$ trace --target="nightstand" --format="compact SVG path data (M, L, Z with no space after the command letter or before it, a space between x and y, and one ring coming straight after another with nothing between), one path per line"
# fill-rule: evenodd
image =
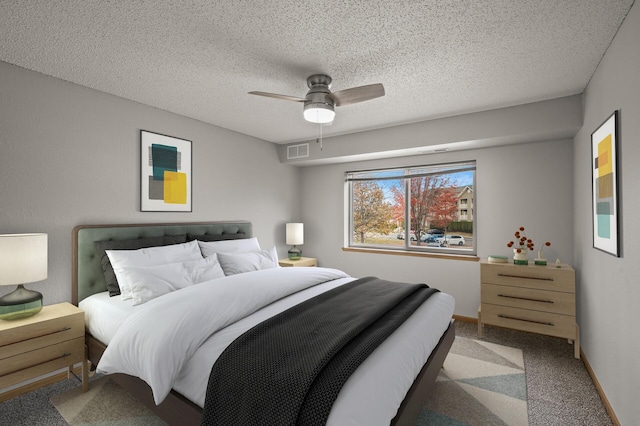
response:
M88 372L85 354L85 335L84 312L70 303L62 303L44 306L39 313L31 317L13 321L0 321L0 390L56 371L67 367L70 375L74 364L82 363L82 385L83 391L88 390Z
M315 258L302 257L298 260L281 259L278 263L282 267L317 267L317 259Z

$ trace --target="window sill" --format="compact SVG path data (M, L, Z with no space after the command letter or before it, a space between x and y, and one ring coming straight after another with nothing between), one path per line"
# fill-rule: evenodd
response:
M343 247L342 250L348 252L372 253L376 254L395 255L402 256L425 257L450 260L471 261L477 262L481 259L475 255L468 255L446 254L434 253L393 250L366 248L347 247Z

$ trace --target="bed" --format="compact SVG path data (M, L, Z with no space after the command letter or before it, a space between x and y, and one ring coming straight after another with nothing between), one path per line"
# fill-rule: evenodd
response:
M331 410L328 424L362 423L355 413L374 410L363 415L378 419L375 409L388 410L384 415L392 425L413 425L421 410L425 396L433 387L434 381L454 340L453 305L452 297L443 293L429 299L360 366L348 380ZM103 225L84 225L74 228L72 267L73 303L84 309L87 320L87 357L94 367L98 365L114 336L118 336L119 325L138 317L131 312L178 294L186 295L192 290L174 292L170 295L160 297L152 302L133 307L130 302L109 295L100 256L96 252L95 242L163 239L185 236L214 240L252 239L252 224L246 221L192 223ZM276 268L269 270L252 272L221 278L220 282L236 282L264 274L259 279L280 274L331 275L331 280L280 299L254 314L215 334L190 357L189 364L182 369L166 398L155 396L147 383L135 374L113 373L113 379L170 424L201 424L204 389L190 383L202 363L208 366L206 374L200 372L200 376L208 376L211 364L204 346L211 347L230 342L244 330L252 327L262 316L267 317L296 304L312 296L353 281L353 277L343 276L329 268ZM401 338L407 340L401 333L415 333L426 336L423 351L429 351L408 360L396 362L394 357L409 350L396 350ZM378 396L362 395L362 389L388 387L379 385L379 381L394 380L403 374L411 374L410 382L390 385L391 393L395 392L395 402L372 403ZM393 405L393 415L389 415L389 409L383 405ZM416 364L416 359L421 359L416 366L408 367L403 363ZM441 324L433 329L423 324Z

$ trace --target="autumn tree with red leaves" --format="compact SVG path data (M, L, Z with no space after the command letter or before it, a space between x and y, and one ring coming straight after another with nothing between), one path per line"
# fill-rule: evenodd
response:
M443 175L430 176L411 178L410 183L410 206L409 211L411 223L411 229L415 235L419 246L421 236L425 234L429 225L445 229L456 219L457 211L457 194L448 176ZM405 204L404 187L391 187L391 189L395 203L393 207L394 218L404 218L405 210Z

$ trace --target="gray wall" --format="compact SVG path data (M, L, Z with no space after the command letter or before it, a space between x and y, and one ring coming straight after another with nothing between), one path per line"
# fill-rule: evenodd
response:
M298 169L279 162L275 145L250 137L23 69L0 61L0 233L45 232L49 234L49 275L48 280L26 286L43 293L45 304L71 300L71 236L73 227L79 224L173 222L244 219L253 222L254 232L263 247L278 246L278 251L284 255L284 222L298 220ZM140 129L152 131L191 140L193 157L193 213L152 213L139 211ZM1 287L0 295L8 293L13 288Z
M619 420L624 425L637 424L640 417L638 398L640 394L640 364L637 360L640 353L640 334L636 328L640 322L640 261L640 224L637 213L640 208L640 169L638 165L640 153L640 82L638 78L640 67L640 5L635 3L593 76L584 94L584 125L574 138L574 209L575 264L578 272L579 323L581 327L583 350ZM591 133L615 110L620 110L620 173L619 177L622 256L617 258L592 248L591 195Z
M465 160L477 160L475 210L477 217L478 256L485 257L491 254L512 255L506 245L518 227L525 226L529 237L539 244L549 239L553 245L545 250L545 257L553 260L557 258L570 263L573 257L572 222L572 158L571 139L559 140L448 153L322 166L305 167L302 171L301 180L302 218L305 224L305 243L302 248L305 255L317 257L320 265L339 268L355 276L373 275L393 280L412 282L425 282L456 297L456 314L476 318L479 301L479 262L431 258L388 255L342 251L344 236L346 203L344 193L344 172L349 171L388 167L429 164ZM389 142L403 138L401 125ZM465 126L465 116L458 116L457 126Z

